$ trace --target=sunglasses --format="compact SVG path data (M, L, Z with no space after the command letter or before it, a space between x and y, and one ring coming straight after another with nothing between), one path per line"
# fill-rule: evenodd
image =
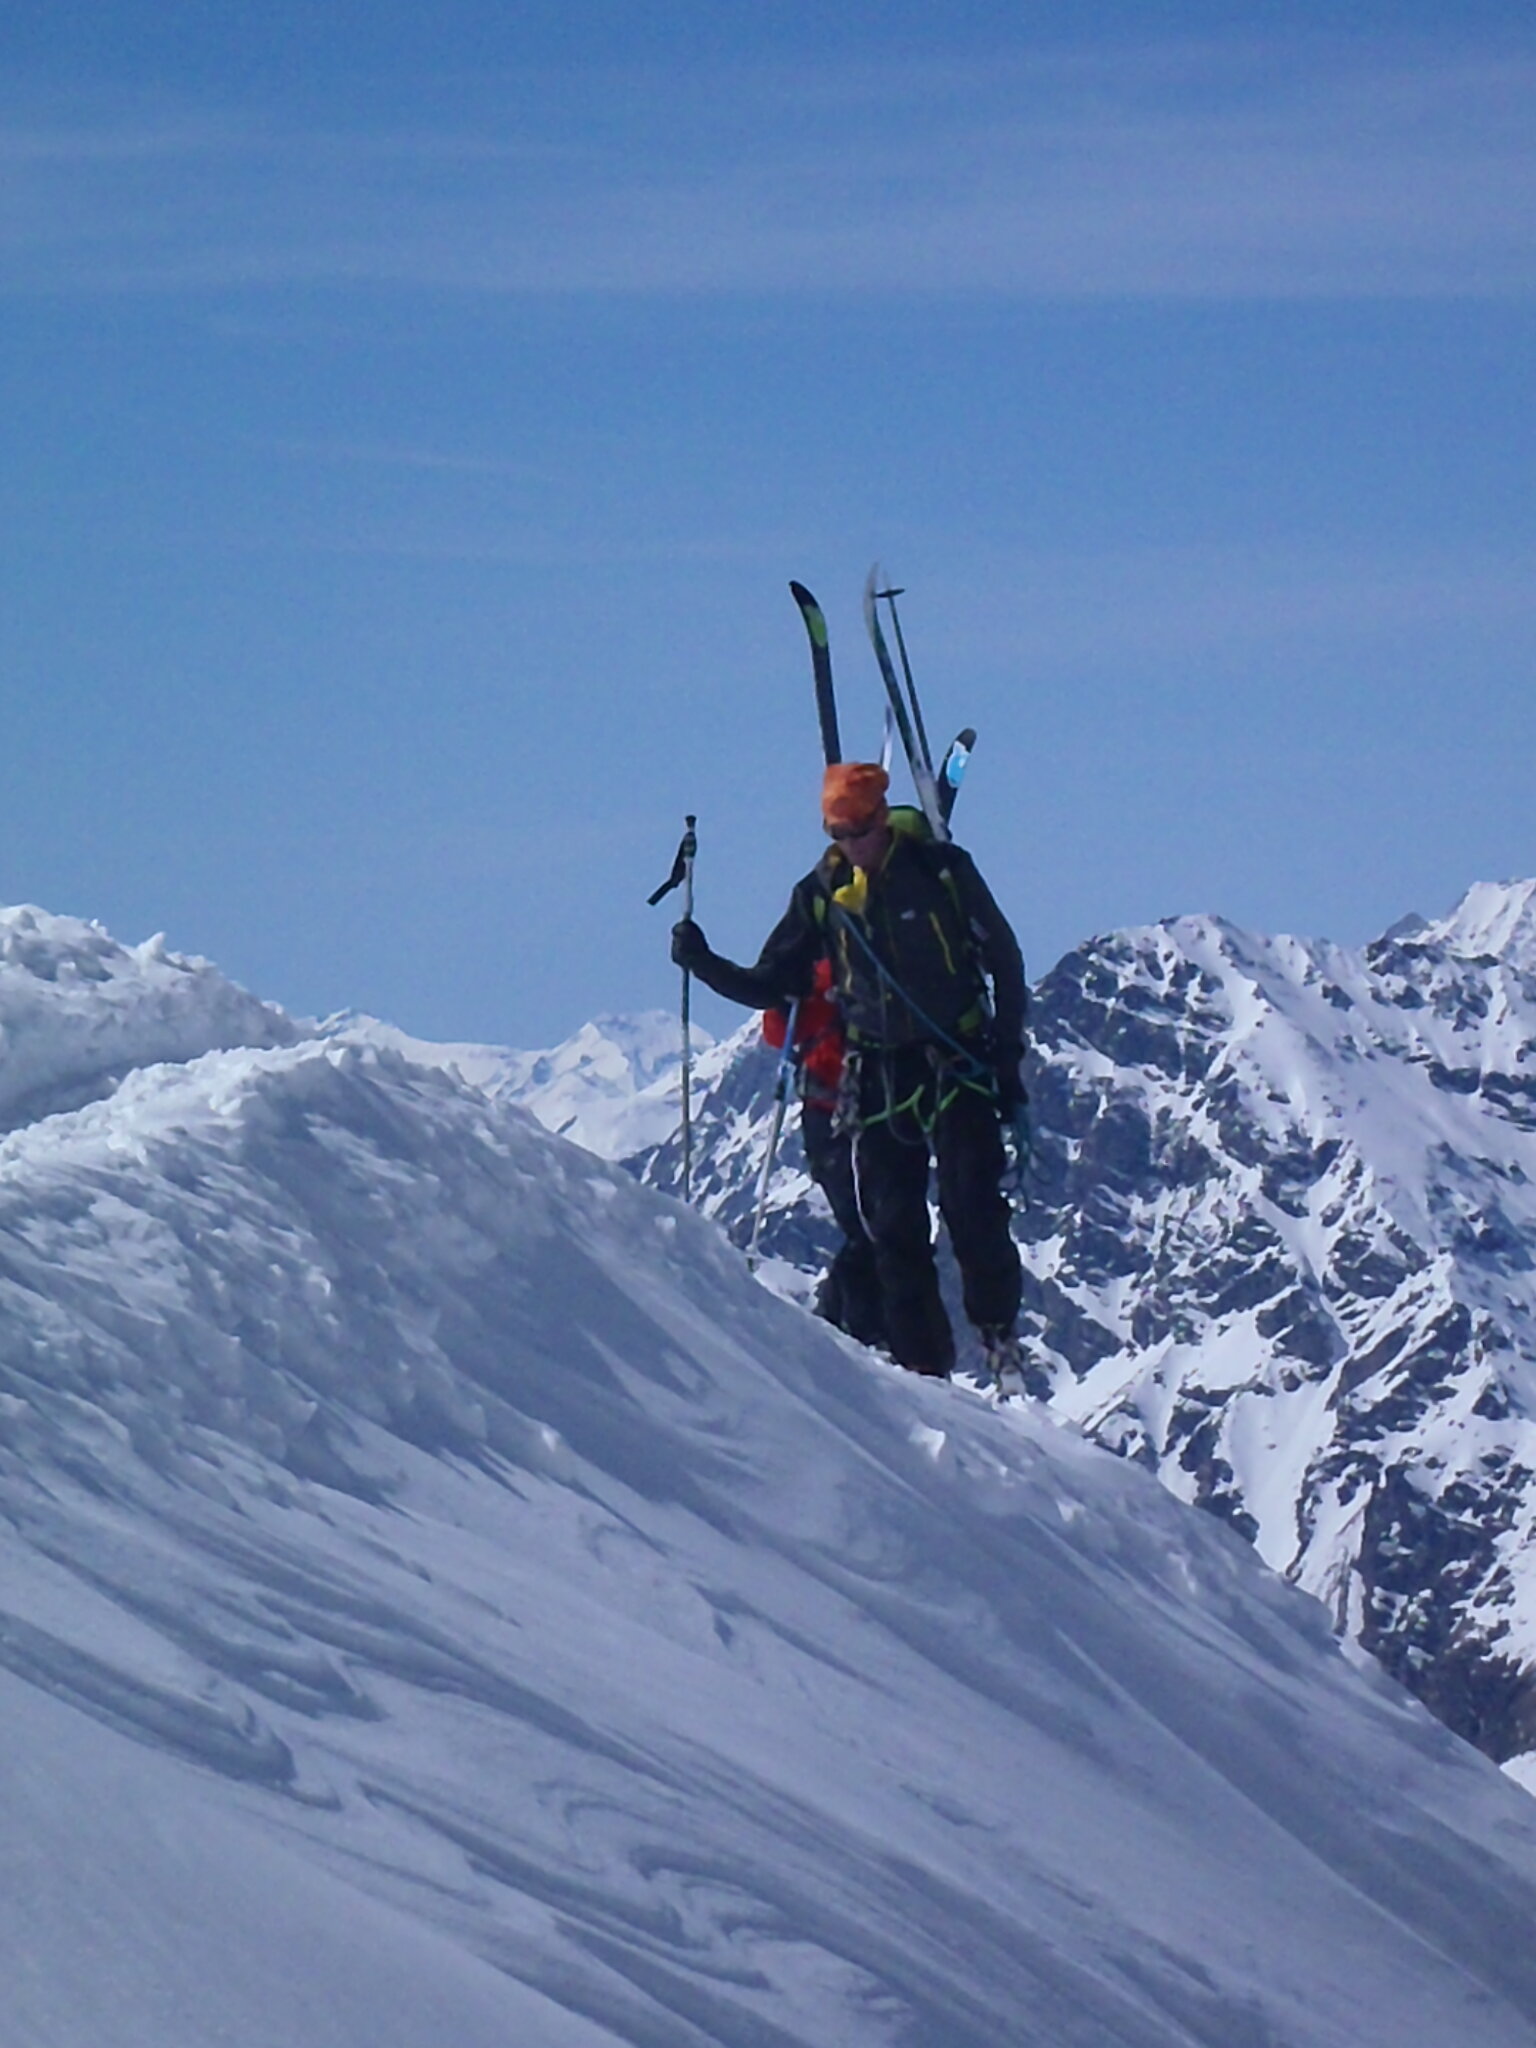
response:
M837 843L867 838L881 830L886 822L884 816L878 815L856 825L846 825L828 829L828 838Z

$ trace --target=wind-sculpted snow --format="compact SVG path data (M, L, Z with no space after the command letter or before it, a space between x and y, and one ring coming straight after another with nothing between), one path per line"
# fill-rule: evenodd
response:
M1057 1412L1156 1472L1174 1492L1223 1516L1273 1564L1324 1599L1336 1621L1457 1729L1502 1761L1536 1749L1536 1425L1536 883L1476 886L1446 919L1408 918L1362 953L1321 942L1250 935L1217 918L1187 918L1094 940L1066 957L1036 989L1032 1087L1038 1142L1023 1219L1028 1334ZM696 1178L738 1236L761 1156L767 1104L726 1076L721 1109L700 1108ZM789 1170L777 1180L767 1243L809 1263L825 1226ZM664 1153L642 1165L663 1186L673 1168Z
M97 925L24 906L0 910L0 1131L106 1093L127 1071L162 1061L184 1061L212 1048L289 1043L299 1034L282 1013L229 982L205 961L174 954L158 936L133 949L122 947Z
M7 1987L7 2013L31 2048L185 2048L291 2040L401 2048L431 2038L664 2048L997 2048L1356 2048L1361 2041L1516 2048L1536 2027L1536 1822L1526 1797L1389 1683L1345 1663L1316 1604L1274 1578L1231 1532L1048 1419L898 1374L755 1285L720 1231L456 1078L379 1048L330 1040L216 1053L130 1073L109 1097L13 1132L0 1149L0 1689L17 1699L0 1810L30 1963ZM292 2031L296 1983L323 1997L313 2032Z

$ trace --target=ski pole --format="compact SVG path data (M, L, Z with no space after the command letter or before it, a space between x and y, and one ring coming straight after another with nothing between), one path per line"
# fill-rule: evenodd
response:
M749 1271L755 1271L758 1261L758 1244L765 1216L769 1186L785 1115L794 1050L799 1004L797 1000L789 1008L784 1045L775 1080L773 1117L761 1172L757 1201L747 1255Z
M682 1195L685 1202L691 1199L691 1161L692 1141L691 1118L691 974L685 966L681 971L682 1103L681 1132L682 1165L681 1172ZM646 900L652 907L680 885L684 892L684 917L691 922L694 908L693 872L697 846L695 814L685 816L685 831L679 844L670 875Z
M932 771L932 757L925 729L912 671L896 606L895 599L906 592L903 587L892 587L876 593L888 603L896 638L916 735L924 760Z
M681 1002L682 1068L681 1128L682 1150L682 1191L685 1203L691 1200L691 1164L692 1142L691 1115L691 975L685 967L682 971ZM684 916L692 921L694 906L694 862L696 854L695 817L689 814L685 820L685 831L682 847L684 867Z
M920 743L894 661L887 645L876 602L879 591L880 568L877 562L871 569L865 583L863 604L866 627L920 802L936 840L946 843L950 836L942 811L932 769L924 744Z

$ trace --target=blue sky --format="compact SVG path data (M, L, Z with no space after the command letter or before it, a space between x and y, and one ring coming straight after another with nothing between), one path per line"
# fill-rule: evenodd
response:
M1363 941L1408 908L1441 911L1474 879L1536 873L1536 445L1536 30L1526 7L1319 6L405 6L13 5L0 32L0 370L6 402L0 582L0 897L98 917L127 940L157 930L301 1012L363 1006L426 1035L548 1044L595 1012L675 1001L662 912L645 909L688 809L700 815L699 915L721 949L750 956L816 849L817 735L791 575L815 588L830 617L848 740L876 742L880 699L857 602L871 560L907 586L904 620L932 726L982 732L958 819L1040 970L1091 931L1206 908L1254 925Z

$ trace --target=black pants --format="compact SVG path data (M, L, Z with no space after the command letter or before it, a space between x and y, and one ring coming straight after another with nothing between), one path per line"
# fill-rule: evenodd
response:
M1001 1185L1007 1162L992 1094L962 1081L956 1063L945 1064L935 1049L920 1045L885 1053L861 1052L858 1079L859 1126L853 1146L858 1205L873 1246L888 1345L900 1364L918 1372L946 1375L955 1365L954 1337L940 1295L928 1209L929 1161L936 1161L938 1204L960 1269L966 1315L978 1327L1012 1329L1022 1293L1020 1257L1011 1233L1010 1208Z
M805 1100L801 1108L801 1133L809 1171L826 1198L844 1238L817 1292L815 1312L862 1343L875 1344L886 1342L874 1249L860 1213L854 1178L851 1133L835 1129L832 1106Z

